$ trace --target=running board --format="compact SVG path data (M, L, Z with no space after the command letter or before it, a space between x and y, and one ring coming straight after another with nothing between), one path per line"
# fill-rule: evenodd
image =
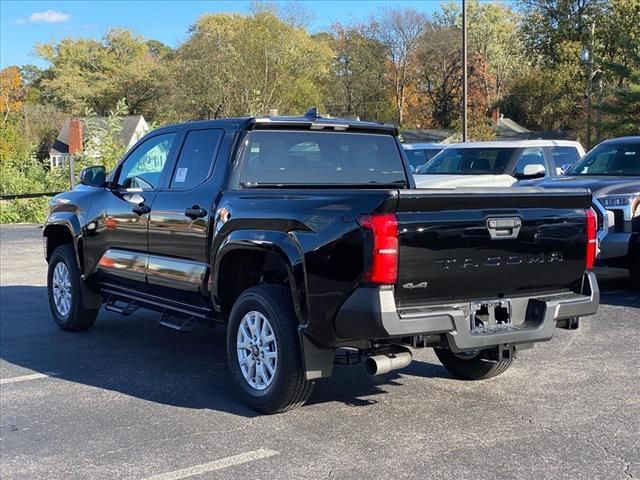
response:
M194 318L200 320L214 320L213 313L211 309L189 305L165 299L151 295L109 285L104 285L100 290L108 299L105 309L118 313L129 315L138 308L142 307L161 312L161 313L168 312ZM116 302L125 303L125 308L115 304Z
M170 310L165 310L162 315L158 325L163 326L179 332L188 332L192 330L197 327L198 323L197 319L192 316L186 318L182 318L175 316Z
M128 316L138 310L139 306L134 300L127 299L125 300L119 298L111 293L105 305L105 310L113 312L120 314L124 316ZM118 304L126 304L123 306Z

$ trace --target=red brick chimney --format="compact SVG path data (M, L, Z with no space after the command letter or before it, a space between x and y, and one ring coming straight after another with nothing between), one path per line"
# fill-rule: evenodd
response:
M69 133L68 148L69 154L74 155L83 151L83 126L81 120L77 118L71 118L69 126Z
M493 125L498 125L500 118L500 110L499 108L495 108L492 112L492 119Z

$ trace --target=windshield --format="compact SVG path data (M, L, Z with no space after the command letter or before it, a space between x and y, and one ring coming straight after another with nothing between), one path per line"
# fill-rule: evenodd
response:
M429 148L411 149L405 149L405 154L411 166L414 170L425 164L430 160L438 153L442 151L442 148L434 147L427 147Z
M625 143L601 144L589 152L586 156L567 171L566 175L623 176L636 176L640 175L640 142L634 143Z
M257 130L249 133L244 142L241 163L240 183L246 187L300 185L318 186L331 185L335 186L346 185L384 185L407 186L407 181L402 157L394 137L390 135L339 132L289 131Z
M418 168L416 174L443 174L466 175L493 174L502 174L515 150L515 148L490 148L486 147L472 148L458 148L452 147L442 151L426 164Z

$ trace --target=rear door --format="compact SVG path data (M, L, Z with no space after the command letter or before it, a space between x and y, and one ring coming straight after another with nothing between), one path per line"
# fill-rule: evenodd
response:
M185 299L201 301L203 297L199 293L205 280L208 262L208 237L214 213L212 210L214 201L219 192L220 179L214 176L215 161L224 135L224 130L208 128L186 131L175 163L164 188L157 193L151 209L149 224L149 260L147 272L147 280L150 286L172 295L182 292Z
M407 305L459 299L493 299L508 296L524 295L529 292L556 292L569 286L580 279L585 269L586 235L586 209L590 207L590 194L586 191L564 190L551 193L542 189L514 188L510 189L430 191L409 190L400 192L397 210L400 236L399 273L396 295L400 305Z

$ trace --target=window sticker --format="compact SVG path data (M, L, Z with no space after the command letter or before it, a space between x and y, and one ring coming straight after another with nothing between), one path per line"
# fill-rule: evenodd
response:
M173 180L177 183L184 183L188 172L188 168L178 168L176 172L175 179Z

